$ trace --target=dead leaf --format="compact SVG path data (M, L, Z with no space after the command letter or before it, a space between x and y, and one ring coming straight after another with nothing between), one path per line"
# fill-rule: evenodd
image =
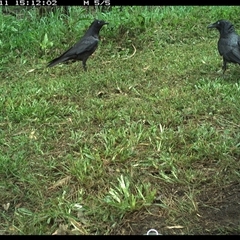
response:
M72 119L71 118L67 118L67 121L71 123L72 123Z
M21 203L20 203L15 206L16 210L18 207L19 209L22 204L23 203Z
M116 93L122 94L122 90L118 87L116 89Z
M32 130L29 136L30 139L35 139L36 141L37 138L35 134L35 133L34 129L33 132Z
M102 97L103 97L105 93L102 91L101 91L97 93L97 97L101 98Z
M52 235L67 235L68 233L68 225L60 224L59 227Z
M143 70L144 72L148 70L150 66L149 64L147 67L143 68Z
M172 229L180 229L184 228L184 227L180 225L175 225L177 226L168 226L165 228Z
M4 204L2 205L5 211L8 211L10 204L11 203L6 203L8 204Z
M78 222L73 219L71 219L70 222L73 226L75 228L73 229L75 233L78 232L82 234L87 234L87 232L84 228L82 224Z
M63 187L61 186L65 185L70 181L71 177L69 176L66 177L62 179L61 179L55 183L55 184L48 188L50 191L50 189L54 189L58 187Z

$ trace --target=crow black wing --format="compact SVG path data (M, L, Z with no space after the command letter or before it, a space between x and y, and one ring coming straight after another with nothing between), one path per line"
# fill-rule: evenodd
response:
M218 48L220 55L222 55L225 60L229 62L238 63L240 64L240 37L236 34L229 34L228 38L220 38L219 41Z
M84 37L72 47L65 52L60 56L59 57L54 59L50 62L49 61L48 67L51 67L59 63L64 62L70 60L82 60L88 58L96 49L99 41L98 38L96 38L92 36L87 36L89 37Z

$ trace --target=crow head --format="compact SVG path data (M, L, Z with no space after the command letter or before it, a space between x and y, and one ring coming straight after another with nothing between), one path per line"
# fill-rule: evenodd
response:
M234 28L233 24L230 22L226 20L219 20L207 26L207 28L216 28L220 33L220 35L222 35L230 33L235 31Z
M100 28L104 25L109 24L109 23L102 20L98 20L96 18L92 24L94 24L96 26L100 27Z

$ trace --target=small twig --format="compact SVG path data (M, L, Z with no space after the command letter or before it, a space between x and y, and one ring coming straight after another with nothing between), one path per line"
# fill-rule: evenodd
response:
M132 45L134 49L134 51L132 55L128 57L122 59L125 60L131 58L135 55L136 51L136 49L134 45L132 43Z

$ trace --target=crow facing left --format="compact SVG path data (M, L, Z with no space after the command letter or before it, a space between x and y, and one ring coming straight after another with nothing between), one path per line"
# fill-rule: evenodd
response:
M47 67L52 67L60 63L65 63L69 61L74 61L72 62L78 61L82 61L83 68L86 72L87 70L86 61L95 51L97 48L99 40L99 33L103 25L108 24L108 23L102 20L99 20L95 19L92 23L83 37L72 47L65 52L60 56L50 61Z
M220 35L220 37L218 41L218 50L223 59L223 65L222 67L223 71L223 75L225 72L227 67L227 63L235 63L240 64L240 37L235 31L234 27L232 23L226 20L219 20L214 23L208 25L208 28L215 28L219 31Z

